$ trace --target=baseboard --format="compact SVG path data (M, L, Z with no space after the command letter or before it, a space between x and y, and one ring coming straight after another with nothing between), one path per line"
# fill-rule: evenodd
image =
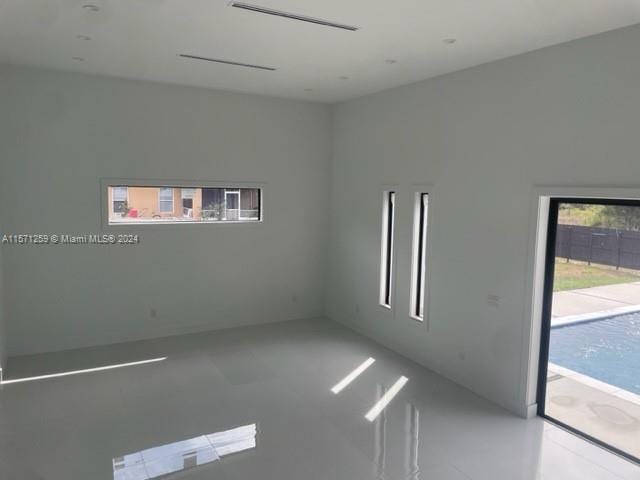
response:
M42 349L38 348L21 350L14 353L10 352L9 358L59 352L73 350L79 350L89 348L106 346L125 343L150 341L162 338L201 333L213 332L231 329L273 324L285 322L292 322L309 320L321 318L325 318L323 314L317 315L282 319L278 318L270 318L261 322L250 322L233 325L228 324L216 325L209 323L205 323L185 325L170 325L157 328L143 332L139 331L130 335L123 335L119 333L107 334L103 335L104 341L86 341L70 342L53 349Z

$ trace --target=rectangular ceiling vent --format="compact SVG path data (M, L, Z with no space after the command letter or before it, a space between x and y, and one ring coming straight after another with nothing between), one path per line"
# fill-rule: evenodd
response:
M306 22L351 31L356 31L360 28L354 26L343 24L321 19L286 12L259 6L237 1L233 1L229 4L233 7L255 12L282 17L294 20Z
M206 57L188 54L179 54L180 57L197 60L218 63L228 65L257 69L271 71L276 71L276 68L258 65L226 60Z

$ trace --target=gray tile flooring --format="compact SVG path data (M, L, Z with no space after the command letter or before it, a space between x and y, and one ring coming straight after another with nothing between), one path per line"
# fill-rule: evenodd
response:
M640 468L539 419L523 420L414 363L331 321L319 319L237 329L11 359L8 380L166 357L153 363L3 385L0 394L0 480L91 480L114 479L113 458L253 423L257 424L256 447L169 475L169 479L272 480L536 480L640 480ZM410 379L373 423L363 417L402 375ZM376 361L337 395L331 388L370 356Z

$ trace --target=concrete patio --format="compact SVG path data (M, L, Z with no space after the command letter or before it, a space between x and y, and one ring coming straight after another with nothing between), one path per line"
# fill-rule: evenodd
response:
M552 317L556 318L561 317L586 314L628 307L635 305L640 309L640 282L634 282L632 283L625 283L573 290L554 292L552 310Z
M557 419L634 456L640 459L640 396L615 387L556 365L550 363L547 381L546 414Z
M553 363L549 363L547 380L546 413L550 416L557 419L634 456L640 459L640 396ZM552 310L552 325L576 323L610 315L627 313L640 310L640 282L633 282L558 292L554 292Z

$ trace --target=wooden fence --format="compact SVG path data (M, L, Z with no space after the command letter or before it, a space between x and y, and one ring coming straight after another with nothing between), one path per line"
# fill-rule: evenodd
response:
M577 226L559 224L557 229L556 244L556 256L563 258L613 266L620 268L640 269L640 232L605 228Z

